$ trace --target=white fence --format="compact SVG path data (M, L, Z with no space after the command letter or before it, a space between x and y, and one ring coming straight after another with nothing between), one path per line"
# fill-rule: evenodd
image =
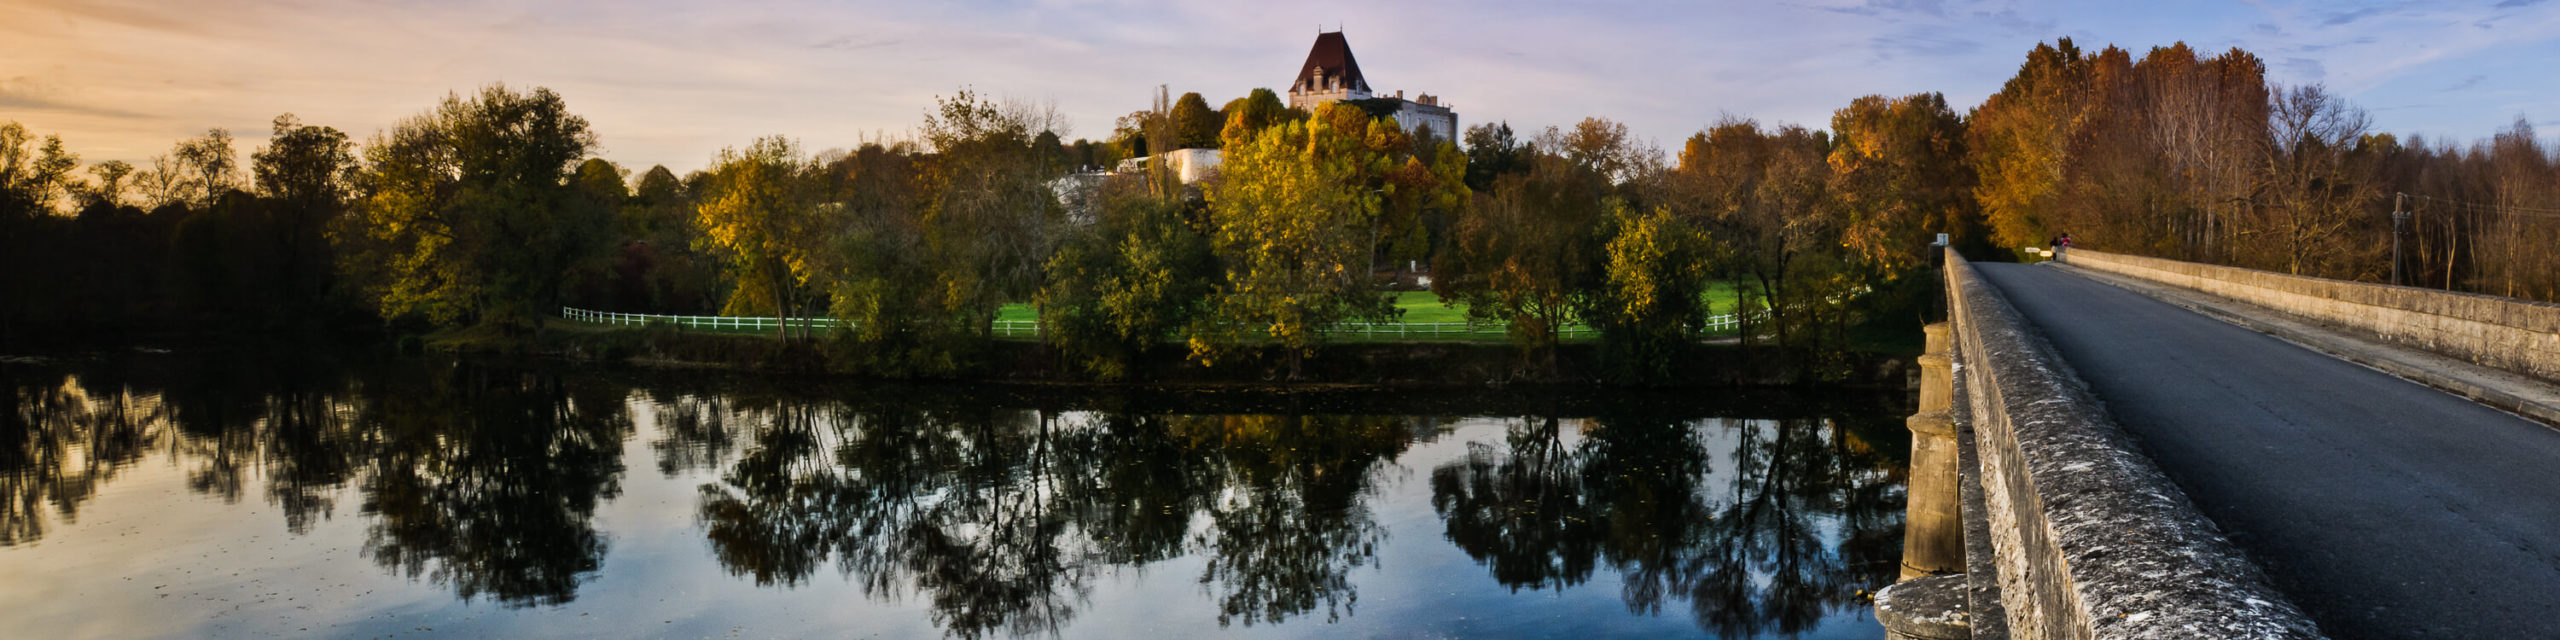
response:
M775 317L694 316L639 314L603 312L564 307L561 316L570 320L607 324L635 326L654 324L670 324L688 328L735 331L776 331L778 322ZM1501 324L1447 323L1342 323L1327 329L1325 334L1342 337L1449 338L1501 338L1508 328ZM996 320L991 327L995 335L1010 337L1038 337L1041 333L1038 322L1026 320ZM789 318L792 328L830 329L842 325L841 321L831 318ZM1735 314L1710 316L1706 326L1707 331L1733 330L1741 324ZM1580 326L1569 326L1559 332L1559 338L1597 338L1597 330Z

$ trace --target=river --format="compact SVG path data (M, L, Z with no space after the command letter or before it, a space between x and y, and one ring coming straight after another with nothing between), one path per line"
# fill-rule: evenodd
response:
M13 637L990 637L1880 637L1866 595L1894 580L1901 543L1906 397L1834 390L1263 391L872 384L719 374L580 369L553 363L208 352L118 354L0 364L9 397L0 418L0 628Z

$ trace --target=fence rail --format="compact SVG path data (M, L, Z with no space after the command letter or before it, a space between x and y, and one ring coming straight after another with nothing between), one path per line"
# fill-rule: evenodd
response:
M605 312L563 307L562 317L569 320L628 326L667 324L696 329L740 331L776 331L781 320L771 317L657 315ZM1325 330L1326 335L1345 337L1444 338L1498 338L1505 335L1508 326L1500 324L1448 323L1342 323ZM1007 337L1038 337L1042 333L1037 320L997 320L991 324L992 334ZM788 318L791 328L830 329L846 324L834 318ZM1709 331L1733 330L1740 325L1739 318L1732 313L1709 317L1705 328ZM1581 326L1570 326L1558 331L1558 338L1589 338L1598 336L1597 329Z

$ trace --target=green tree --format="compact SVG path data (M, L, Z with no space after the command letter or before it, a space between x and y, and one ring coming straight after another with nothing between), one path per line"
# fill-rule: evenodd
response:
M1204 315L1217 264L1206 236L1192 226L1181 202L1148 197L1139 186L1123 180L1108 186L1094 223L1072 229L1046 266L1047 282L1036 299L1045 338L1070 362L1101 380L1125 378L1137 359Z
M1709 246L1694 227L1662 206L1644 212L1614 198L1608 202L1606 265L1601 287L1589 297L1584 316L1602 333L1604 362L1615 378L1647 381L1667 379L1703 327L1709 314L1704 297L1711 282L1707 267L1713 259Z
M1174 104L1172 114L1178 133L1178 148L1218 148L1221 142L1220 137L1225 117L1210 108L1200 94L1191 91L1182 95Z
M1464 134L1467 157L1466 185L1472 189L1481 190L1490 189L1498 176L1526 172L1530 170L1529 157L1534 147L1515 137L1507 122L1481 124L1468 128Z
M569 173L596 143L585 119L569 112L563 99L546 88L520 92L493 84L471 96L449 95L436 109L402 121L390 133L365 146L367 165L362 180L370 189L338 242L362 249L348 261L361 266L350 269L377 278L366 287L387 319L415 314L438 324L493 322L510 331L528 326L558 298L565 269L600 247L611 218L577 205Z

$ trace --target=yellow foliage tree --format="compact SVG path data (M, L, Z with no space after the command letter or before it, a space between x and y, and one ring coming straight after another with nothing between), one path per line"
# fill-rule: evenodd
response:
M810 166L795 144L780 135L758 139L746 149L724 149L715 160L713 191L697 205L697 217L706 245L729 256L739 289L724 312L746 312L749 308L768 305L777 319L777 339L789 339L788 315L801 301L801 287L811 279L817 239L822 235L815 198L804 177Z
M1214 303L1222 324L1192 336L1193 356L1207 362L1220 348L1241 342L1239 332L1260 333L1286 348L1292 377L1297 376L1300 360L1322 341L1322 331L1347 319L1384 317L1393 309L1367 271L1371 233L1380 203L1378 195L1360 188L1361 163L1371 159L1362 144L1368 122L1363 118L1340 117L1342 109L1304 123L1288 123L1265 131L1240 148L1229 148L1220 180L1207 193L1214 230L1213 243L1226 269L1226 286Z

